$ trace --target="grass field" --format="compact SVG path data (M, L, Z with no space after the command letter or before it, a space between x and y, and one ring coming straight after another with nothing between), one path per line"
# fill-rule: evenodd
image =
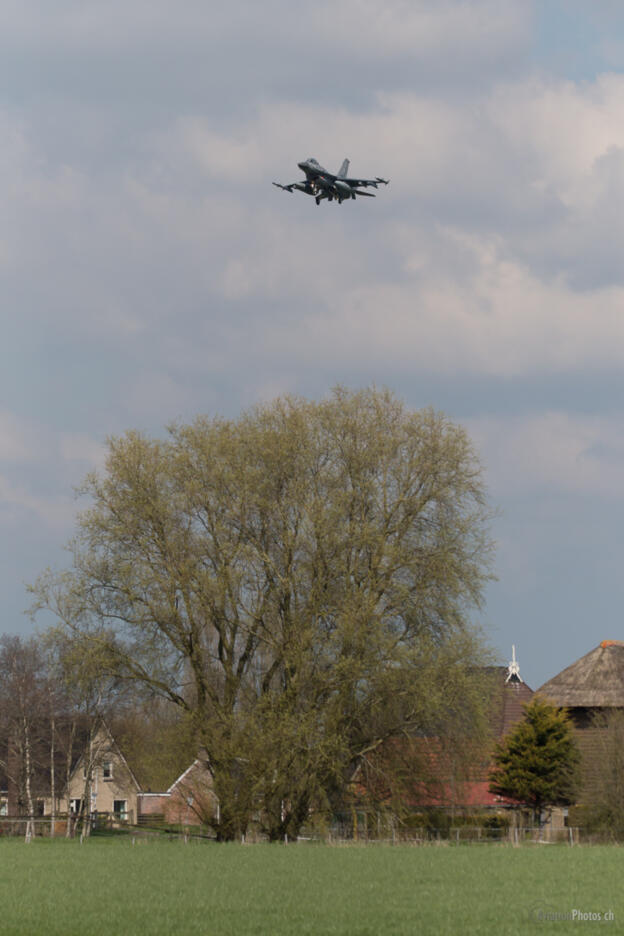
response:
M604 930L605 923L553 920L544 917L576 911L615 915L608 931L615 933L624 925L623 849L605 846L546 846L522 847L471 845L456 847L264 845L249 846L153 841L133 845L127 840L93 840L81 844L77 841L0 841L0 933L4 936L75 936L139 936L193 936L246 936L250 934L352 934L356 936L379 934L486 934L559 933Z

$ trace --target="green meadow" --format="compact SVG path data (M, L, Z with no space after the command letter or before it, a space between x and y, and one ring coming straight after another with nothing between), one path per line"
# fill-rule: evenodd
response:
M576 933L612 925L614 933L624 926L623 849L606 846L527 846L516 848L505 845L423 846L225 845L160 841L99 840L95 837L81 845L78 841L0 841L0 933L4 936L74 936L129 936L179 936L245 936L249 934L352 934L356 936L458 933L480 934ZM578 918L578 914L600 914L602 919Z

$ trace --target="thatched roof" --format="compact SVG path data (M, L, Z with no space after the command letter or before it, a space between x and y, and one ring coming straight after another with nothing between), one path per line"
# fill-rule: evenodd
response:
M578 660L541 686L538 692L559 706L570 708L585 708L624 707L624 642L605 640L600 645Z

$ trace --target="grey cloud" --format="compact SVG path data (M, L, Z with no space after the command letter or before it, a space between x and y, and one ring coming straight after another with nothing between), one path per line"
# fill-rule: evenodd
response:
M104 129L91 126L94 114L117 135L118 150L125 151L137 128L161 127L178 113L209 113L224 125L247 114L261 100L269 102L277 96L295 101L340 102L359 109L369 108L375 91L397 88L454 88L456 94L498 75L511 75L525 59L530 21L530 4L490 0L403 3L397 0L380 5L370 0L318 0L300 17L285 0L257 4L240 0L218 7L186 1L172 10L170 3L143 3L76 4L64 0L50 8L50 4L8 5L0 15L0 75L10 106L36 113L42 144L61 148L65 137L74 154L82 148L86 157L97 161L98 145L103 146L109 160L115 160L115 147Z
M132 425L157 434L168 420L204 412L232 415L251 402L287 390L318 396L335 382L390 384L414 406L432 403L471 423L488 464L495 496L507 511L500 523L502 586L491 594L491 616L499 619L505 647L515 628L525 627L524 658L542 659L545 621L593 607L605 615L622 590L618 569L596 559L589 587L568 580L602 541L614 546L622 450L608 438L620 432L623 419L612 402L621 395L623 285L620 280L623 80L617 73L581 83L530 73L534 3L487 1L410 4L320 0L304 18L283 0L205 6L204 2L44 3L26 4L4 4L0 16L0 77L5 91L0 159L0 274L8 326L0 350L3 378L0 429L5 448L0 516L6 534L2 584L9 615L26 602L18 584L49 563L63 563L60 546L72 528L71 486L102 456L101 440ZM374 199L337 207L277 191L269 183L297 178L296 160L312 154L333 169L347 155L355 172L392 178ZM601 518L583 550L558 550L580 536L593 517Z
M521 35L526 42L531 21L531 6L509 0L415 0L408 4L398 0L390 0L381 6L372 0L318 0L307 9L305 16L297 15L285 0L267 0L261 5L251 0L234 0L227 5L209 6L196 0L183 0L173 12L168 0L133 0L129 3L116 0L101 4L62 0L53 7L41 0L25 6L16 2L4 4L0 16L1 33L14 45L21 43L32 48L56 48L64 52L76 49L103 50L110 54L129 47L136 51L183 46L186 51L205 44L212 39L261 43L271 39L287 50L289 44L315 44L321 41L330 48L339 45L344 56L355 50L374 57L394 54L402 49L432 60L452 51L466 58L484 54L502 56L506 48L517 43Z

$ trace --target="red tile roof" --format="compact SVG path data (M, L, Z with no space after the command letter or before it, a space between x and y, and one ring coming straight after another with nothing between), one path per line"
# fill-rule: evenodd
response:
M483 750L475 750L469 762L458 760L455 749L444 746L440 738L412 738L404 742L396 740L386 744L378 754L377 770L365 777L362 771L358 776L359 793L373 792L378 800L391 799L390 790L385 785L384 776L390 776L399 769L404 772L402 787L402 802L411 808L452 807L466 807L470 808L512 805L514 801L489 792L489 771L492 763L487 756L483 758ZM516 679L505 682L508 672L506 666L486 670L487 677L494 676L490 712L490 729L493 741L501 740L524 715L524 707L532 698L533 692L525 683Z

